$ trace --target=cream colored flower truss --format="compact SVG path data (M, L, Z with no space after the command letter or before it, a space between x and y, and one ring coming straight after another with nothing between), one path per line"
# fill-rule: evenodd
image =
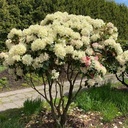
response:
M41 69L45 70L49 70L49 68L54 68L50 70L52 75L53 73L52 79L57 79L59 74L57 70L57 66L66 64L69 57L71 62L75 61L79 61L79 66L85 65L86 71L90 71L90 69L95 69L99 75L105 75L106 69L103 64L101 64L102 59L93 59L98 56L96 51L101 50L101 55L103 50L108 47L115 49L117 60L122 64L124 64L123 59L125 58L127 61L128 56L124 54L122 55L123 51L120 44L116 43L117 38L118 34L117 29L112 23L106 23L100 19L92 19L91 17L87 16L68 14L67 12L61 13L63 12L57 12L52 14L48 14L44 20L42 20L40 24L32 25L28 28L23 30L12 29L8 35L8 40L7 38L6 44L8 48L8 52L0 54L1 58L4 59L4 64L11 69L16 68L16 74L20 76L24 73L25 68L33 70ZM46 67L49 61L55 67ZM20 66L24 67L23 72L20 67ZM90 82L91 84L94 82Z

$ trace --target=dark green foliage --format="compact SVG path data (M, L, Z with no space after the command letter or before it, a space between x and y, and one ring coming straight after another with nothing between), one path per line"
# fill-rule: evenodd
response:
M128 40L119 40L118 42L120 43L123 49L124 50L128 50Z
M124 40L128 40L128 7L122 4L116 4L114 1L110 0L0 0L0 51L5 50L5 45L4 43L7 37L8 32L13 28L15 27L21 29L27 28L29 25L33 24L38 23L49 13L53 13L57 11L62 11L62 12L66 11L66 12L74 14L87 15L91 16L93 18L100 18L107 22L111 22L115 24L117 27L119 31L119 39Z

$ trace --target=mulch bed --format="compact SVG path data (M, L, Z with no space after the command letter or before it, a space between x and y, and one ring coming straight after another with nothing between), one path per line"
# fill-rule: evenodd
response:
M101 114L98 112L84 112L80 110L77 108L76 108L70 112L67 119L66 128L123 128L123 124L127 119L128 121L128 117L122 116L123 117L119 117L115 119L111 122L103 122ZM55 125L53 120L52 119L51 113L44 111L43 111L40 113L41 114L35 117L32 117L31 121L27 123L25 128L55 128Z

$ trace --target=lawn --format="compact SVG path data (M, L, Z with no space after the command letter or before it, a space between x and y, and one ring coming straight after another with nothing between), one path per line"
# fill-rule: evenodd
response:
M93 87L89 89L83 90L82 90L74 101L69 110L67 127L74 128L79 128L79 127L83 128L87 127L88 128L102 128L106 127L113 128L115 125L115 128L127 128L128 126L128 89L124 90L111 87L110 83L100 87ZM49 107L47 103L38 99L34 99L36 100L26 100L24 104L24 107L19 109L8 110L0 113L0 128L50 128L54 128L54 124L51 118L51 113L50 115Z

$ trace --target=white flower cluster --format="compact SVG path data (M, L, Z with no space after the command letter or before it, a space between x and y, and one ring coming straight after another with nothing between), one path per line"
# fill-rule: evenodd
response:
M42 63L48 60L49 60L49 55L47 53L43 53L41 54L37 57L34 59L33 58L33 62L32 67L33 65L34 69L40 68L44 65Z
M32 64L33 58L32 59L31 55L27 54L25 54L22 58L23 65L24 64L28 66Z
M128 63L128 50L126 51L125 51L121 54L116 57L116 58L120 64L121 65L123 66Z
M95 69L100 73L100 72L104 75L105 75L107 71L105 67L101 64L100 63L98 60L95 60L93 61Z
M20 43L20 44L15 45L11 47L9 51L9 55L13 56L16 55L23 55L26 51L26 46L25 45Z
M90 78L87 82L89 86L93 86L97 84L99 83L100 84L103 80L103 78L102 77L98 75L99 76L94 77L96 78L91 79ZM98 86L99 85L97 85L97 86Z
M22 36L22 31L20 30L18 30L15 28L14 27L8 35L8 39L11 39L16 35L20 37Z
M68 14L67 12L61 13L63 12L57 12L52 14L48 14L44 20L42 20L40 24L32 25L28 28L23 30L12 29L8 35L8 40L7 38L6 44L8 48L8 53L0 53L0 57L4 59L4 64L9 67L17 66L15 68L17 73L16 74L20 76L22 75L23 71L19 68L22 63L25 68L29 68L33 70L40 69L49 70L50 66L48 62L51 61L50 64L56 66L55 70L58 65L62 65L66 64L69 57L71 62L75 61L79 62L79 66L85 64L85 68L89 70L89 66L94 68L103 75L106 73L106 68L100 64L101 59L94 59L96 56L96 51L103 49L108 46L115 49L116 55L118 54L117 59L121 64L124 63L123 60L125 58L124 62L128 57L124 51L124 54L120 44L116 43L117 38L118 34L117 29L111 22L106 24L103 20L99 19L92 19L91 17L87 16ZM57 79L60 74L53 69L52 74L53 74L52 79ZM54 67L51 68L54 69Z
M44 50L42 49L44 49L46 45L46 41L42 39L37 39L34 41L33 42L31 46L32 51Z
M64 58L66 55L66 50L64 46L62 45L64 44L56 44L54 48L55 55L60 58L63 59L64 59Z
M59 71L58 73L55 69L53 70L52 71L52 79L57 79L59 76Z
M120 44L115 42L115 40L110 38L110 39L105 40L104 43L105 46L111 46L109 47L114 48L118 56L119 55L123 53L123 51Z

